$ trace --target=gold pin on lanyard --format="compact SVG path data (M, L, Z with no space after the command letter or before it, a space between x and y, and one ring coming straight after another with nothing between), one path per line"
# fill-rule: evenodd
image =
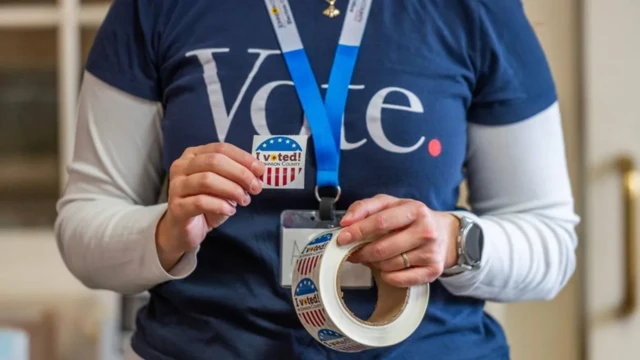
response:
M327 16L332 19L340 15L340 10L334 6L337 0L325 0L330 4L328 8L324 10L323 14Z

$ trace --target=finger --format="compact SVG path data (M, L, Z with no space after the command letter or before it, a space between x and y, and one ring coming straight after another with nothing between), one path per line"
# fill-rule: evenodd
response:
M401 288L407 288L413 286L421 285L434 282L442 273L443 269L443 265L439 264L434 264L427 267L414 267L400 271L388 272L380 272L381 279L390 285Z
M202 214L225 216L231 216L235 214L236 208L227 201L219 198L207 195L198 195L184 198L180 198L170 203L169 209L175 217L182 220L186 220Z
M417 217L416 206L409 202L406 202L394 207L389 208L376 213L345 228L338 236L338 244L343 246L355 242L363 240L369 236L382 235L394 230L405 227L413 223Z
M200 146L194 148L189 152L187 156L192 157L203 154L218 153L226 156L249 170L256 176L262 176L265 170L265 166L249 153L229 143L218 142Z
M170 171L170 179L181 175L185 175L185 169L192 159L200 155L211 154L222 154L232 159L252 172L256 176L262 176L264 173L264 165L248 153L231 144L217 142L219 143L212 143L200 146L196 146L185 149L181 157L172 163Z
M255 176L259 177L264 175L266 169L264 164L258 160L249 153L232 145L224 143L218 143L219 153L223 154L252 172Z
M177 178L185 176L184 175L184 170L189 161L190 160L188 160L184 158L179 158L172 163L169 170L169 181L171 181Z
M376 213L391 206L400 200L391 196L381 194L371 198L354 202L348 209L341 220L341 226L348 226L367 217L372 214Z
M409 267L420 267L427 266L433 263L437 263L438 254L427 245L422 246L422 247L406 252ZM371 264L373 266L385 272L392 272L407 269L402 253L389 259Z
M392 259L398 256L404 252L409 252L426 244L425 241L416 235L410 229L406 229L401 231L391 233L373 242L367 244L350 257L351 261L358 263L376 263Z
M243 206L247 206L251 202L251 198L240 185L215 173L209 172L202 172L178 179L171 183L170 188L171 194L183 198L202 194L209 195L234 202Z
M207 224L208 230L210 231L220 226L229 219L230 216L225 215L221 215L211 214L207 213L209 214L204 214Z
M185 167L183 171L185 175L190 175L203 172L212 172L224 177L240 185L248 192L255 195L261 192L262 188L261 181L248 169L226 155L219 153L209 153L198 155L192 158Z
M228 179L244 188L248 192L255 195L261 192L262 188L260 180L248 169L227 156L219 153L208 153L199 155L191 159L185 168L185 174L189 175L204 172L212 172Z

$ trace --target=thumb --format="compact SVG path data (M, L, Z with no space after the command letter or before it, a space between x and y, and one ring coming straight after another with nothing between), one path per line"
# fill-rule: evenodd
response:
M209 232L216 228L220 226L230 218L230 216L217 214L210 214L206 213L202 215L204 215L207 225ZM237 203L231 200L226 200L232 207L232 211L231 215L234 215L236 211Z

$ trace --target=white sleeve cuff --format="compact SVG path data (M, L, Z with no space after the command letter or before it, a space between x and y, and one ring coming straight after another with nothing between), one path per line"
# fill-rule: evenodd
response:
M148 221L149 226L144 229L144 233L141 237L145 243L146 250L141 264L143 277L147 279L146 283L153 284L158 284L168 281L184 279L194 271L197 265L197 255L199 247L196 250L186 253L174 267L169 272L165 271L160 262L155 241L156 237L157 224L166 211L167 203L149 207L149 216L152 220Z

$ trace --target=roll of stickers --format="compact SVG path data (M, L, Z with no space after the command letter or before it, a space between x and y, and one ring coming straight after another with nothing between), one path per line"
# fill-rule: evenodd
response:
M372 239L345 246L338 246L336 239L342 228L316 234L301 253L294 267L292 278L292 292L294 307L301 322L305 328L315 339L328 348L341 352L359 352L370 349L392 346L406 340L417 328L422 321L427 309L429 296L429 284L403 289L394 287L382 281L377 271L372 272L378 288L378 301L371 317L366 320L360 319L350 312L343 301L339 275L343 265L349 255L367 243L376 240Z

